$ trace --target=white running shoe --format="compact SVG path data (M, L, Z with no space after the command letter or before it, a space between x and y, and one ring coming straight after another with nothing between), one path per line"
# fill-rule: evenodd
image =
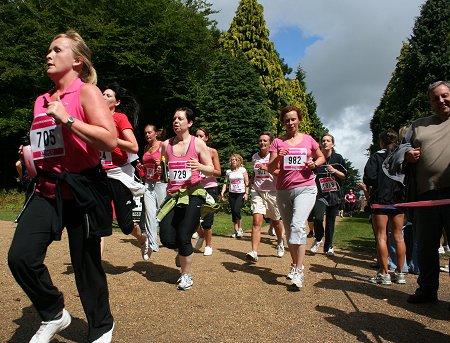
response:
M441 245L438 250L438 253L441 254L445 254L445 251L443 246Z
M443 267L440 267L440 271L442 272L449 273L449 265L447 265Z
M202 247L204 242L204 238L200 237L197 241L195 246L194 249L195 251L199 251Z
M190 274L184 273L181 275L181 279L177 287L178 290L187 290L191 288L193 284L192 275Z
M252 251L246 254L246 259L251 261L253 262L257 262L258 260L258 256L256 251Z
M331 249L330 247L326 253L327 256L334 256L334 249L332 246Z
M204 253L203 255L206 256L211 256L213 252L213 251L212 247L208 246L205 246Z
M304 275L303 270L296 269L296 270L291 281L293 286L297 287L298 289L302 288L302 287L304 283Z
M292 279L297 268L296 267L294 264L291 264L289 273L287 274L286 279L291 280L292 280Z
M42 321L40 327L33 337L31 338L30 343L47 343L51 341L55 335L69 326L71 322L71 316L67 310L63 309L61 317L57 319L45 322L46 321Z
M277 256L281 258L282 257L284 256L285 252L285 250L283 242L280 243L282 244L277 245Z
M237 229L236 234L236 238L242 238L243 236L243 230L244 229L241 228Z
M200 237L199 236L197 232L194 232L192 235L192 239L196 239Z
M149 261L152 251L150 248L150 243L149 238L148 238L146 233L143 233L142 235L145 239L144 243L141 244L141 252L143 260L147 261L148 259Z
M113 321L113 325L112 327L109 331L105 333L100 337L94 341L92 342L95 343L111 343L112 341L112 335L114 328L115 324Z
M313 253L317 253L317 252L320 247L322 243L322 240L318 241L315 239L310 249L311 252Z

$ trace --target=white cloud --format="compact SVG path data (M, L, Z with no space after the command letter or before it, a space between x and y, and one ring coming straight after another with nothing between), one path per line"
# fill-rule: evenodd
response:
M362 173L367 157L365 153L370 144L372 135L369 126L370 120L394 69L403 42L411 36L415 19L420 13L420 7L426 0L379 0L375 1L351 0L258 0L264 7L264 16L272 37L279 30L297 26L306 37L317 36L322 37L307 48L304 57L297 61L305 71L308 91L312 91L318 105L317 112L323 123L335 137L339 152L353 164ZM220 29L227 30L238 6L238 0L210 0L214 9L222 11L213 17L218 21ZM277 35L277 39L282 39L282 35ZM296 69L299 64L290 66ZM284 51L279 51L282 58Z

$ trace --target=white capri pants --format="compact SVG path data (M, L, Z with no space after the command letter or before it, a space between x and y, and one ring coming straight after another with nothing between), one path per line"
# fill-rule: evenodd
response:
M317 187L315 186L304 186L286 190L277 190L277 202L286 233L288 244L306 244L307 235L306 230L306 222L309 215L315 204L317 192Z

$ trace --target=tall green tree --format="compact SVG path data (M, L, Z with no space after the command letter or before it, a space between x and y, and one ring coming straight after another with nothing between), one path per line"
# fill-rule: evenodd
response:
M416 20L412 35L407 43L403 44L395 69L371 121L371 128L373 136L372 151L378 147L378 137L381 131L391 128L397 130L401 127L422 116L430 115L430 108L427 93L427 86L436 80L450 80L450 4L448 0L429 0L422 6L420 15Z
M266 27L263 11L263 6L259 4L256 0L240 0L238 7L229 29L223 35L220 41L223 47L231 51L235 56L240 51L244 52L251 64L257 71L261 79L262 85L266 89L271 108L275 111L278 111L280 107L286 104L289 99L287 95L287 84L284 75L283 67L278 54L275 50L273 42L269 38L269 31ZM277 121L274 116L274 123Z
M234 56L227 52L220 52L208 73L204 84L201 88L198 97L197 110L199 114L195 127L203 127L209 130L212 136L211 145L217 149L223 165L227 165L228 157L233 153L240 153L246 161L250 160L252 155L257 149L257 142L258 136L261 131L270 129L272 112L269 106L265 92L260 83L258 75L245 56L239 52Z

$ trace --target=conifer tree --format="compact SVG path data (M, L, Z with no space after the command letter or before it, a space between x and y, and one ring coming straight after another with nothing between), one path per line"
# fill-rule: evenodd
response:
M266 24L263 13L263 6L259 4L256 0L240 0L236 13L228 31L224 33L220 41L224 48L231 51L234 56L239 51L243 51L249 60L251 64L257 71L259 75L263 86L266 90L270 101L270 105L273 110L278 111L280 107L286 104L289 97L287 94L287 83L285 79L280 59L275 50L274 45L269 38L269 31L266 27Z
M235 58L228 52L219 52L217 59L213 63L197 96L198 102L197 107L198 117L194 126L208 129L211 135L211 145L217 149L223 166L228 166L228 158L231 153L240 153L245 160L249 161L252 155L257 149L257 141L259 132L270 129L273 112L269 107L265 92L260 83L258 74L250 64L247 58L240 51Z

